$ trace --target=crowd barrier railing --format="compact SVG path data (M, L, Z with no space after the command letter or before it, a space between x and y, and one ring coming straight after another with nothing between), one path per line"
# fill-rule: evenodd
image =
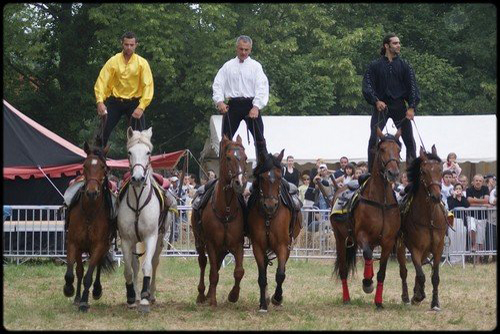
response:
M61 258L64 262L66 255L66 246L64 228L64 219L65 209L58 206L4 206L3 239L3 257L20 263L31 258ZM454 209L455 219L453 228L448 229L445 241L445 247L442 262L452 264L460 263L464 266L467 261L478 262L484 262L488 256L496 256L497 250L497 233L496 229L497 215L496 207L490 208L475 207ZM335 239L329 218L329 210L322 210L312 207L303 207L302 212L303 220L301 234L293 241L290 257L307 259L320 258L336 258ZM191 206L178 206L179 215L167 221L162 256L169 257L192 257L197 256L194 238L190 220L191 214ZM122 257L120 249L120 238L112 247L115 258L120 262ZM253 257L249 239L245 238L245 257ZM378 246L374 251L375 258L381 253ZM362 251L357 251L360 256Z

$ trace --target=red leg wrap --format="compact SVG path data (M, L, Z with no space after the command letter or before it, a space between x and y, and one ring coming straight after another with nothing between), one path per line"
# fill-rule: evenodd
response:
M343 297L343 301L345 302L350 301L349 291L348 289L347 280L345 279L340 280L342 281Z
M382 304L383 285L383 282L378 282L377 285L375 297L375 303L378 304Z
M370 260L365 260L364 277L366 279L372 279L374 275L373 266L373 261L372 259Z

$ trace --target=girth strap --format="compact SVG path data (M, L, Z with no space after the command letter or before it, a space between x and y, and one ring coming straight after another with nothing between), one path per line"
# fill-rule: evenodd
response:
M150 201L152 197L153 191L153 187L151 183L148 195L145 201L141 207L139 208L133 208L130 203L129 201L129 197L127 194L126 201L126 202L129 208L135 213L135 217L134 226L137 238L139 242L143 242L139 234L138 228L138 224L139 218L141 211ZM135 197L136 195L137 207L139 204L139 200L141 196L144 189L144 187L143 187L138 197L135 191L135 188L131 188L134 190ZM130 189L130 183L128 186L129 186Z
M388 204L382 204L378 202L371 200L361 195L359 197L360 201L373 206L383 209L389 209L398 208L398 203Z

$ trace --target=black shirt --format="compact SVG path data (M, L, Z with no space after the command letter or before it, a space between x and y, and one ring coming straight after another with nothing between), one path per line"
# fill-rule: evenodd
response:
M297 169L293 168L293 172L291 173L288 172L288 167L286 166L285 165L284 170L283 178L289 182L295 184L298 188L299 180L299 173Z
M363 78L362 87L363 96L369 104L375 105L376 101L381 100L387 102L387 99L398 99L402 98L407 101L409 108L415 108L420 100L420 96L414 72L411 66L406 60L396 57L390 63L387 57L383 56L370 64Z
M466 191L467 198L471 198L469 197L480 199L484 199L484 196L489 196L489 190L487 186L482 186L478 191L474 186L470 186ZM470 214L477 219L486 219L487 214L484 210L477 208L477 210L475 210Z

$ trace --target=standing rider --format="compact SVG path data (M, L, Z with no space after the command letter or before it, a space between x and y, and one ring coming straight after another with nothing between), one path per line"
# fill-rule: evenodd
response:
M371 171L375 153L374 149L377 142L376 125L381 129L384 129L388 117L392 118L397 128L402 130L402 138L406 148L406 159L407 167L416 157L416 145L413 137L411 121L414 117L415 109L420 100L419 91L414 72L410 64L399 56L401 47L399 38L394 34L388 34L383 40L381 52L381 57L370 64L364 76L362 84L362 91L364 97L368 103L374 106L374 111L372 115L370 124L371 132L368 147L368 165L369 171Z
M262 68L262 64L249 57L252 49L252 41L250 37L241 34L236 41L236 57L226 62L219 70L213 82L213 100L223 117L222 135L226 135L231 141L239 126L241 120L245 119L248 130L251 132L256 144L256 157L259 158L259 153L267 154L266 142L264 136L264 128L261 114L261 110L267 105L269 98L269 87L268 80ZM228 98L228 105L223 101Z
M105 146L112 131L119 121L123 114L125 115L133 129L141 131L145 129L144 109L150 104L153 97L154 87L152 73L147 60L136 54L135 50L138 44L137 38L133 32L127 32L121 38L123 50L110 58L101 70L94 87L97 104L97 111L100 116L108 115L105 127L103 133L103 146Z

